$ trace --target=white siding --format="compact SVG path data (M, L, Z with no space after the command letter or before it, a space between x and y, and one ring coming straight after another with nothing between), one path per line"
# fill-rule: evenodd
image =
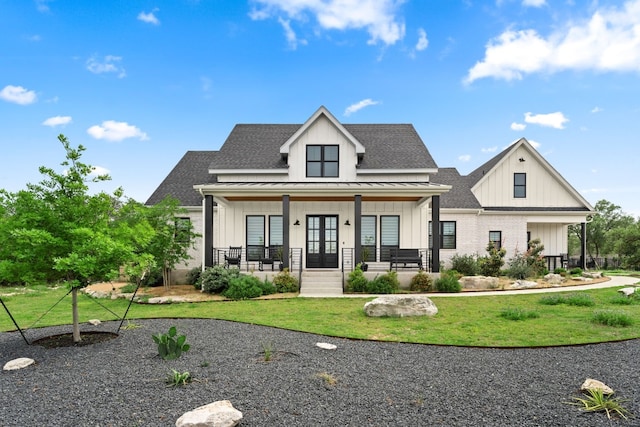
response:
M568 229L567 225L547 223L533 223L528 225L528 230L531 234L531 239L539 238L544 246L543 255L557 255L568 252Z

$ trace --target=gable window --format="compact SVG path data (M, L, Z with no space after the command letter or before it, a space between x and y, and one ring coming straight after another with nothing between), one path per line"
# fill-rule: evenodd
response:
M489 241L494 244L493 245L495 249L500 250L501 248L501 243L502 239L501 235L501 231L489 231Z
M261 215L260 216L254 215L247 215L246 220L246 245L247 261L257 261L264 255L265 239L265 217Z
M440 221L440 249L456 249L456 221ZM433 247L432 223L433 222L429 221L428 230L429 248Z
M392 249L399 248L399 216L380 216L380 261L390 261Z
M514 173L514 198L526 198L526 173Z
M190 239L190 234L192 227L190 218L186 217L178 217L180 218L175 218L174 223L174 237L177 242L188 242Z
M374 262L376 259L376 216L361 216L361 256L363 262Z
M338 177L339 153L338 145L308 145L306 148L306 177Z

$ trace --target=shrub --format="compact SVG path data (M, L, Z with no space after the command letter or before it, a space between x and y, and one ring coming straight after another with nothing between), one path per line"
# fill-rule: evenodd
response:
M548 273L546 266L544 256L541 254L545 247L541 243L540 239L534 239L529 242L527 251L523 253L516 252L514 256L510 261L510 267L508 276L515 279L525 279L529 277L537 277Z
M565 268L559 267L554 269L554 274L558 274L564 276L566 275L567 271Z
M394 271L389 271L388 273L378 276L373 280L368 282L365 289L367 293L378 294L388 294L393 293L397 291L399 287L399 282L397 278L397 273Z
M159 286L163 284L162 270L163 269L154 267L140 280L140 285L146 287L152 287ZM127 282L136 284L140 278L134 275L130 275Z
M577 267L576 268L572 268L569 272L570 275L575 276L582 276L583 272L583 271L581 268Z
M538 313L534 311L530 311L519 308L506 308L501 310L500 317L510 320L518 321L536 318L540 317Z
M508 277L518 280L525 279L532 276L532 270L524 254L516 252L512 258L511 258L507 272Z
M119 292L122 293L133 293L136 291L137 285L131 283L127 283L127 284L121 287L120 286Z
M251 275L242 275L242 276L232 279L227 289L221 294L225 297L234 300L240 300L256 298L262 295L262 281L256 277Z
M591 296L592 295L581 293L576 293L565 296L565 304L573 306L590 307L595 306L595 302Z
M440 292L460 292L462 288L457 276L456 272L452 270L442 271L441 275L435 282L436 289Z
M619 327L627 327L633 325L633 319L629 315L622 311L608 310L600 310L593 313L592 321L606 326Z
M474 255L460 255L456 254L451 258L452 268L455 270L466 276L472 276L477 275L480 270L479 268L478 261Z
M197 289L201 289L200 277L202 272L202 268L200 267L195 267L191 269L190 269L186 277L186 282L187 284L192 285Z
M433 281L430 275L425 273L422 269L416 275L412 277L410 284L410 290L412 291L427 292L432 290Z
M167 334L160 333L151 336L158 347L158 354L165 360L174 360L180 357L183 352L187 352L190 348L190 344L186 344L186 336L182 335L178 336L176 326L171 326Z
M547 305L556 305L563 304L564 302L564 297L561 295L556 294L552 294L550 295L546 295L542 297L539 301L540 304Z
M281 293L298 292L299 286L298 279L290 274L289 269L285 268L276 275L273 279L273 285L275 286L276 292Z
M201 273L200 280L202 290L209 293L222 293L227 289L232 279L240 277L240 270L235 268L225 269L221 264L208 268Z
M264 281L260 282L260 287L262 291L262 295L270 295L276 293L276 289L274 285L266 278L265 277Z
M501 269L504 264L504 257L506 253L506 249L502 248L498 249L495 246L493 242L489 242L486 248L488 255L484 257L478 259L478 263L480 270L481 274L485 276L489 276L498 277L500 273Z
M347 281L347 291L352 292L365 292L367 285L368 281L363 272L359 263L354 270L349 273Z

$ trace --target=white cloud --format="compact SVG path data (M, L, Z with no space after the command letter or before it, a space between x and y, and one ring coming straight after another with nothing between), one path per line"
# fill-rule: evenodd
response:
M471 160L471 156L467 154L468 155L462 155L458 157L458 160L462 162L467 162Z
M73 117L69 116L55 116L50 118L49 118L42 122L42 125L47 126L53 127L57 126L64 125L71 123Z
M423 28L419 28L418 30L418 34L419 36L418 41L415 47L416 51L421 51L425 50L428 46L429 43L426 32Z
M372 99L368 98L351 105L347 107L344 113L345 116L349 116L354 113L366 107L380 104L380 102L378 101L373 101Z
M115 56L111 55L106 55L101 62L96 56L93 56L86 61L87 69L91 72L95 74L112 73L117 73L118 78L122 78L126 76L126 72L124 68L120 66L120 64L122 57Z
M280 17L279 16L278 21L284 29L285 35L290 48L293 50L297 49L298 43L305 45L307 44L307 41L303 39L298 39L296 33L292 28L290 24L290 20L286 20Z
M92 166L92 172L89 174L92 176L97 176L108 175L110 172L110 170L100 166Z
M522 79L524 74L539 73L553 73L565 70L592 70L600 72L624 71L640 71L640 0L627 1L621 8L600 7L588 20L570 22L545 38L534 29L516 30L509 29L487 43L484 60L477 62L469 71L463 83L469 84L478 79L489 77L507 80Z
M521 131L525 129L526 127L526 125L524 124L513 122L510 126L511 129L515 131Z
M557 112L545 114L538 114L534 115L529 112L527 112L524 119L526 123L535 124L546 127L551 127L557 129L564 129L564 123L569 121L562 112Z
M536 141L527 139L529 140L526 140L529 142L531 146L537 150L541 145L542 144Z
M6 85L0 92L0 99L10 102L22 105L26 105L31 104L37 101L37 96L35 92L31 90L27 90L21 86Z
M594 107L591 111L591 113L598 113L603 111L603 109L599 107L595 106L597 107Z
M538 8L546 5L546 0L523 0L521 4L525 7L534 7Z
M405 24L396 18L396 12L403 1L393 0L254 0L255 5L249 15L252 20L261 20L284 14L289 18L303 23L308 21L307 14L313 15L322 29L331 30L366 29L370 37L368 44L376 44L380 42L386 45L392 45L405 36Z
M47 4L53 0L35 0L36 8L39 12L44 13L46 13L50 11L49 5Z
M96 139L103 139L109 141L121 141L128 138L137 138L141 140L149 140L148 136L138 128L125 122L118 122L109 120L104 122L100 125L94 125L87 130L87 133Z
M481 152L486 153L491 153L496 152L498 147L496 146L492 146L494 147L482 148L481 147Z
M154 8L151 12L147 13L143 12L140 12L137 17L138 20L155 25L159 25L161 23L160 22L154 13L158 11L159 10L158 8Z

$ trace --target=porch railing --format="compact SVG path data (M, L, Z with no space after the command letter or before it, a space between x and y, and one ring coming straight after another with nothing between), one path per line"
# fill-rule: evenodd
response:
M259 254L264 254L266 250L266 247L251 246L248 248L242 247L241 253L240 270L249 272L258 270L260 257ZM300 282L302 271L302 248L290 248L289 253L289 270L292 275L297 275ZM225 248L212 248L213 254L213 265L225 265L225 257L229 252L229 247ZM276 272L278 268L279 260L274 260Z
M375 271L388 271L392 255L397 246L384 246L375 248L370 247L363 253L361 253L361 258L367 263L368 270ZM342 271L347 273L352 271L356 268L355 261L355 248L342 248L342 263L341 267ZM427 272L431 272L431 264L432 250L428 248L417 248L422 258L423 267ZM414 264L408 264L406 268L419 268ZM404 266L398 266L401 270ZM394 265L394 270L397 268Z

